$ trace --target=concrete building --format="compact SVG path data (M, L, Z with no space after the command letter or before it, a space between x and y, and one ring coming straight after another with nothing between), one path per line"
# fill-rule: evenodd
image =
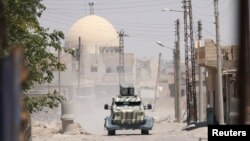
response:
M238 46L236 45L230 45L228 46L221 46L223 59L222 57L223 85L224 115L225 121L227 124L231 124L235 123L236 120L238 115L238 108L237 110L238 104L237 86L236 75L237 70L238 52ZM196 51L195 58L196 64L205 67L206 76L205 79L206 90L207 107L213 107L215 110L215 115L219 114L218 113L218 105L216 97L217 93L217 75L216 52L216 47L214 41L209 39L210 40L205 40L205 42L204 46L200 48L196 48L195 53ZM217 115L216 118L217 120Z
M144 99L151 100L151 103L154 98L156 91L155 92L156 88L157 73L158 63L158 59L156 58L148 58L138 59L137 57L136 66L136 89L138 90L137 93Z
M156 83L157 76L158 60L157 58L146 58L142 59L137 59L136 72L137 72L136 79L136 85L139 87L154 87Z

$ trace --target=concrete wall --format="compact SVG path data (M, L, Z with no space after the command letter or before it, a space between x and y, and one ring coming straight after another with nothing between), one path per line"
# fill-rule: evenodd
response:
M156 83L158 65L158 61L157 59L150 58L148 59L137 59L136 72L136 82L137 86L140 86L145 87L143 86L151 87L155 87Z

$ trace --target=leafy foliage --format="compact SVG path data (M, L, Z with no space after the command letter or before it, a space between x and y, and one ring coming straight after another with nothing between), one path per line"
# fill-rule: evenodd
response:
M66 69L65 65L58 62L58 58L50 50L61 51L62 49L61 44L61 40L64 39L64 33L60 31L54 30L52 31L47 28L42 27L39 23L38 18L40 18L43 12L46 8L41 2L41 0L3 0L5 9L4 13L6 21L8 28L8 48L7 53L14 46L20 46L24 48L25 62L26 68L28 69L29 73L28 81L24 87L24 91L30 89L33 84L37 83L41 84L46 82L49 83L53 80L53 75L52 71L60 69L62 71Z
M42 96L34 97L28 96L26 95L23 100L24 100L24 103L28 111L31 113L39 111L41 111L46 107L51 108L51 109L55 107L59 107L58 106L61 102L65 100L65 98L60 95L56 94L56 92L52 93L54 94L49 94Z
M29 74L28 79L23 88L24 91L29 89L36 83L40 84L45 83L50 83L54 77L53 75L53 71L58 70L64 71L66 68L65 64L59 63L57 58L56 53L62 51L61 42L64 38L64 34L62 31L52 30L45 28L40 25L38 20L42 15L46 8L42 3L42 0L3 0L4 12L3 11L6 22L7 28L7 46L5 50L1 50L0 57L10 53L13 47L22 47L24 52L24 62ZM36 97L32 97L25 95L23 100L28 110L32 113L32 112L41 111L45 107L51 108L56 107L65 99L54 92L53 94L49 94L44 96ZM64 51L74 55L73 50L68 49ZM55 54L51 51L54 50Z

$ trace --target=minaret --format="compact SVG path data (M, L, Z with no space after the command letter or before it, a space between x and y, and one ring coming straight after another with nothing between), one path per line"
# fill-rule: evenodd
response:
M89 4L90 10L90 15L93 15L94 13L94 7L95 3L94 2L90 2Z

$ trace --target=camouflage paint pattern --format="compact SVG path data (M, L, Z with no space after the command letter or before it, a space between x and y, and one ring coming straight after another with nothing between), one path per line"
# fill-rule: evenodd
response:
M114 123L120 123L124 124L125 123L129 124L140 123L144 121L145 115L143 104L138 105L134 106L123 105L121 106L116 106L114 103L113 108L113 119ZM142 100L138 97L134 96L125 96L123 97L119 97L115 98L114 102L139 102Z

